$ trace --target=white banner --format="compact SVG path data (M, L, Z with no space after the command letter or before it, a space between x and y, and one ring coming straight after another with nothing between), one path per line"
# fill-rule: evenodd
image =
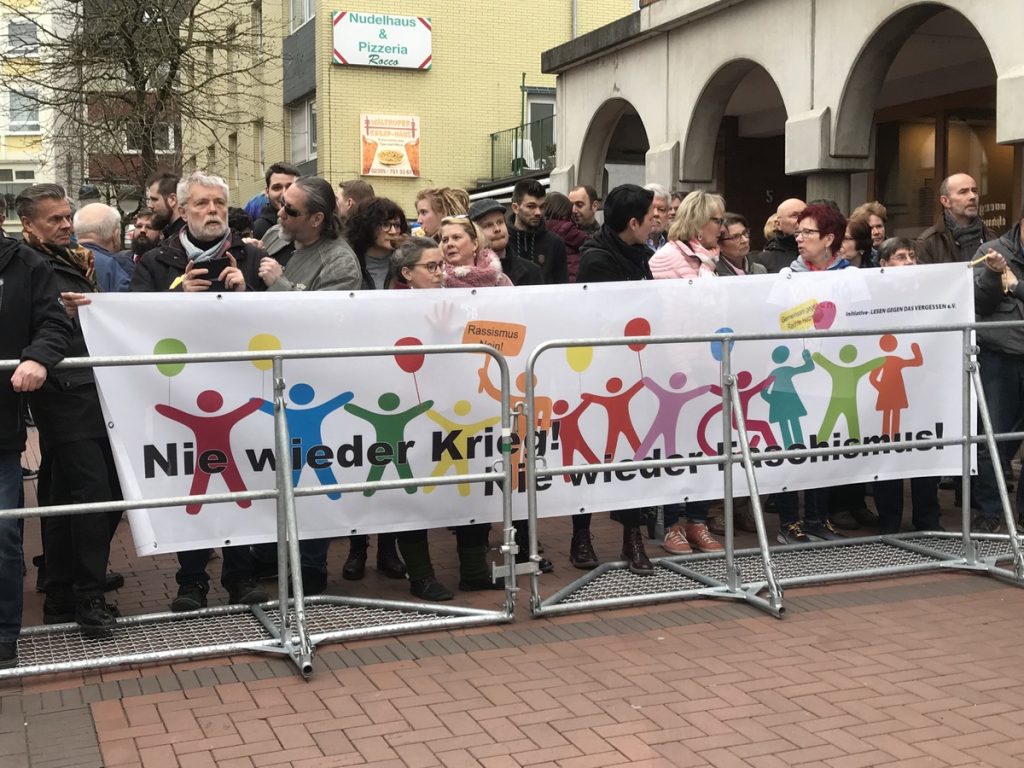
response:
M879 443L879 452L783 461L765 458L757 472L762 492L903 477L960 473L961 448L882 450L891 442L961 435L961 334L883 334L843 338L801 339L805 329L888 329L973 322L971 271L959 264L883 270L847 270L837 273L501 289L235 295L163 294L99 295L81 314L91 354L102 355L445 344L483 341L503 349L513 374L513 404L523 397L521 374L531 350L545 340L657 335L794 332L791 339L736 343L731 354L754 449L766 453L785 445ZM294 478L298 486L492 471L502 454L497 367L480 354L285 361ZM126 499L275 487L270 360L250 362L99 368L97 377ZM537 370L537 447L550 466L717 453L721 436L721 345L693 343L551 350L540 357ZM497 482L302 498L296 502L303 538L499 520L502 506ZM554 516L722 496L720 466L590 473L540 481L539 513ZM140 554L275 539L274 502L264 501L135 512L130 517ZM516 514L525 515L525 487L517 437L513 436ZM735 469L736 494L746 493L743 471Z

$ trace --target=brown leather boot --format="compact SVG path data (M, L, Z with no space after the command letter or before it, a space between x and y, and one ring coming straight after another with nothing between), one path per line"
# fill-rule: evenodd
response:
M570 562L575 568L583 570L589 570L595 568L599 563L596 553L593 548L592 537L589 530L580 530L574 532L571 543L569 556Z
M629 571L637 575L646 576L654 575L655 570L645 551L641 530L639 526L623 526L623 533L622 559L626 561Z

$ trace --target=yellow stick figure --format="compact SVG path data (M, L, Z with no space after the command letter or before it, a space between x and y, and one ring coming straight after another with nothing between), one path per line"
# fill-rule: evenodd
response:
M434 410L430 409L426 415L452 434L445 454L431 473L432 478L445 475L450 467L454 467L458 475L469 474L469 439L483 430L500 422L500 416L487 419L474 423L455 423ZM467 416L471 411L471 404L465 400L459 400L453 407L455 414L461 417ZM457 490L461 496L469 496L471 492L470 483L460 483ZM427 486L423 488L423 493L431 493L437 486Z

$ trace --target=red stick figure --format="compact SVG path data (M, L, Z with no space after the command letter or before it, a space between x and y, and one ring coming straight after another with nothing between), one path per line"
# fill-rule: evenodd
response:
M561 444L562 462L563 466L570 466L574 464L575 456L578 452L588 464L597 464L601 462L586 442L579 426L579 421L584 411L589 407L591 403L584 401L571 412L569 412L569 403L564 400L557 400L553 406L553 412L559 425L558 437ZM568 475L563 475L565 483L572 483L572 477Z
M736 384L739 394L742 410L748 433L755 432L761 432L750 440L750 447L755 449L762 435L765 439L766 445L775 446L777 442L767 421L750 419L748 413L750 400L774 381L773 377L769 376L759 383L752 386L753 377L749 371L742 371L736 375ZM705 454L709 456L718 455L708 442L706 431L712 419L722 411L723 403L719 402L702 417L698 426L697 437L698 443ZM720 398L723 392L722 388L714 385L710 385L710 391ZM735 429L738 423L733 413L732 425Z
M190 495L206 494L211 474L202 469L204 455L211 451L221 454L216 463L224 468L218 471L230 491L241 492L247 489L238 469L231 450L230 433L235 424L260 408L262 400L254 399L227 413L215 416L206 416L188 413L164 404L158 404L154 407L158 413L189 428L194 432L196 455L199 459L194 473ZM223 398L219 392L206 389L197 396L196 403L200 410L207 413L213 413L223 408ZM186 506L186 512L193 515L199 513L202 503L194 503ZM240 508L247 509L252 505L250 500L241 500L236 502Z
M915 367L923 365L923 355L920 347L916 342L911 344L912 357L904 358L891 354L885 356L883 364L869 373L869 381L879 393L876 402L876 410L882 413L882 433L893 438L899 433L901 411L909 406L904 379L904 368ZM896 337L890 333L880 337L879 346L884 352L891 353L895 351L898 345Z
M612 377L606 382L607 396L584 392L581 397L584 402L599 404L606 409L608 416L608 429L605 450L605 456L609 459L613 458L619 435L623 435L635 454L641 443L632 423L628 405L632 399L643 387L643 381L638 381L627 390L622 391L623 383L619 377Z

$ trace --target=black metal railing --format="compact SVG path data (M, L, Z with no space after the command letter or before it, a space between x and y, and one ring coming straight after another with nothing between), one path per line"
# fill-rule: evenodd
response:
M549 170L555 166L555 115L491 134L491 178L495 179L521 175L530 171Z

